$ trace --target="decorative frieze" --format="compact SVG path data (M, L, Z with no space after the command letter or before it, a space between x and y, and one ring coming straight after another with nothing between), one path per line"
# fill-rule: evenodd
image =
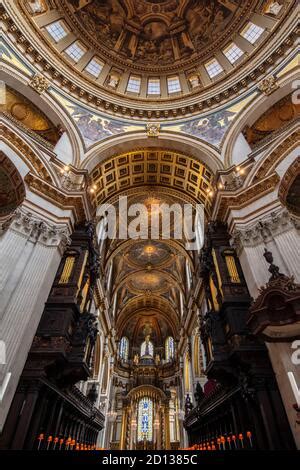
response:
M294 228L300 231L300 220L294 217L285 209L278 212L272 212L266 217L245 228L235 230L232 236L232 245L239 250L243 247L248 246L255 246L270 241L277 235L281 234Z
M70 194L70 195L58 190L54 185L49 184L41 179L30 173L24 178L26 183L32 192L34 192L43 197L49 200L54 204L59 207L63 209L70 209L74 211L74 214L77 221L85 220L86 216L86 208L83 201L84 193L83 191Z

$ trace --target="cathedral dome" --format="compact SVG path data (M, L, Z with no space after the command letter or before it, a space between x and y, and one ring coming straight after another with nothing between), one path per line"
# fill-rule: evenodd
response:
M277 43L276 35L280 28L290 21L288 15L295 2L291 0L286 2L250 0L244 2L240 0L86 0L37 0L20 2L32 33L32 25L39 37L43 37L45 49L36 52L47 60L46 70L65 87L83 99L109 112L142 118L168 119L194 114L208 107L215 107L244 92L257 82L270 66L269 56ZM285 50L276 48L276 54L282 54Z

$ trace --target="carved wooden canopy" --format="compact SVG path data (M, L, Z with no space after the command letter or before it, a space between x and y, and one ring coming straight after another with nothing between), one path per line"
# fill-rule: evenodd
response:
M280 276L274 279L270 280L266 286L262 288L258 297L251 306L248 321L248 325L252 332L257 335L262 335L268 341L281 341L288 338L294 338L299 337L300 331L300 285L294 283L294 279L281 274Z

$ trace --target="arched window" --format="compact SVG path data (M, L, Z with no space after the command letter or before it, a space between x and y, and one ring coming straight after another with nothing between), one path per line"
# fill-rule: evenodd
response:
M153 358L154 352L154 348L153 344L150 340L148 341L146 340L142 343L141 348L141 357L146 356L152 356Z
M98 333L97 337L93 353L92 358L91 370L92 370L94 379L95 378L98 378L100 370L101 347L100 338L99 334Z
M129 341L127 337L122 337L119 348L119 358L124 361L126 362L128 360L129 350Z
M153 401L149 398L145 397L139 401L138 412L138 441L142 441L145 439L148 441L152 441L153 431Z
M200 376L200 371L201 373L200 366L200 345L199 338L198 334L196 334L194 342L194 352L193 350L194 356L194 366L195 376Z
M107 392L108 383L109 377L109 366L108 357L105 356L104 358L103 365L103 371L101 389L101 393L104 394Z
M185 391L186 393L190 393L191 391L191 386L190 367L190 362L189 355L186 353L184 357L184 379Z
M174 338L170 336L166 339L165 346L165 357L167 362L171 362L174 359L175 353Z

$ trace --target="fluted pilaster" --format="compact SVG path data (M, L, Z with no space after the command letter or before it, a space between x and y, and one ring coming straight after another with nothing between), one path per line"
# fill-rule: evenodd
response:
M0 430L3 425L16 388L25 363L26 358L36 331L50 290L61 259L62 252L68 242L68 233L66 225L54 226L22 208L16 211L10 226L0 239L1 258L3 262L0 275L1 289L0 314L0 339L5 342L6 352L6 364L2 366L1 381L7 372L11 373L11 378L3 399L0 414Z

